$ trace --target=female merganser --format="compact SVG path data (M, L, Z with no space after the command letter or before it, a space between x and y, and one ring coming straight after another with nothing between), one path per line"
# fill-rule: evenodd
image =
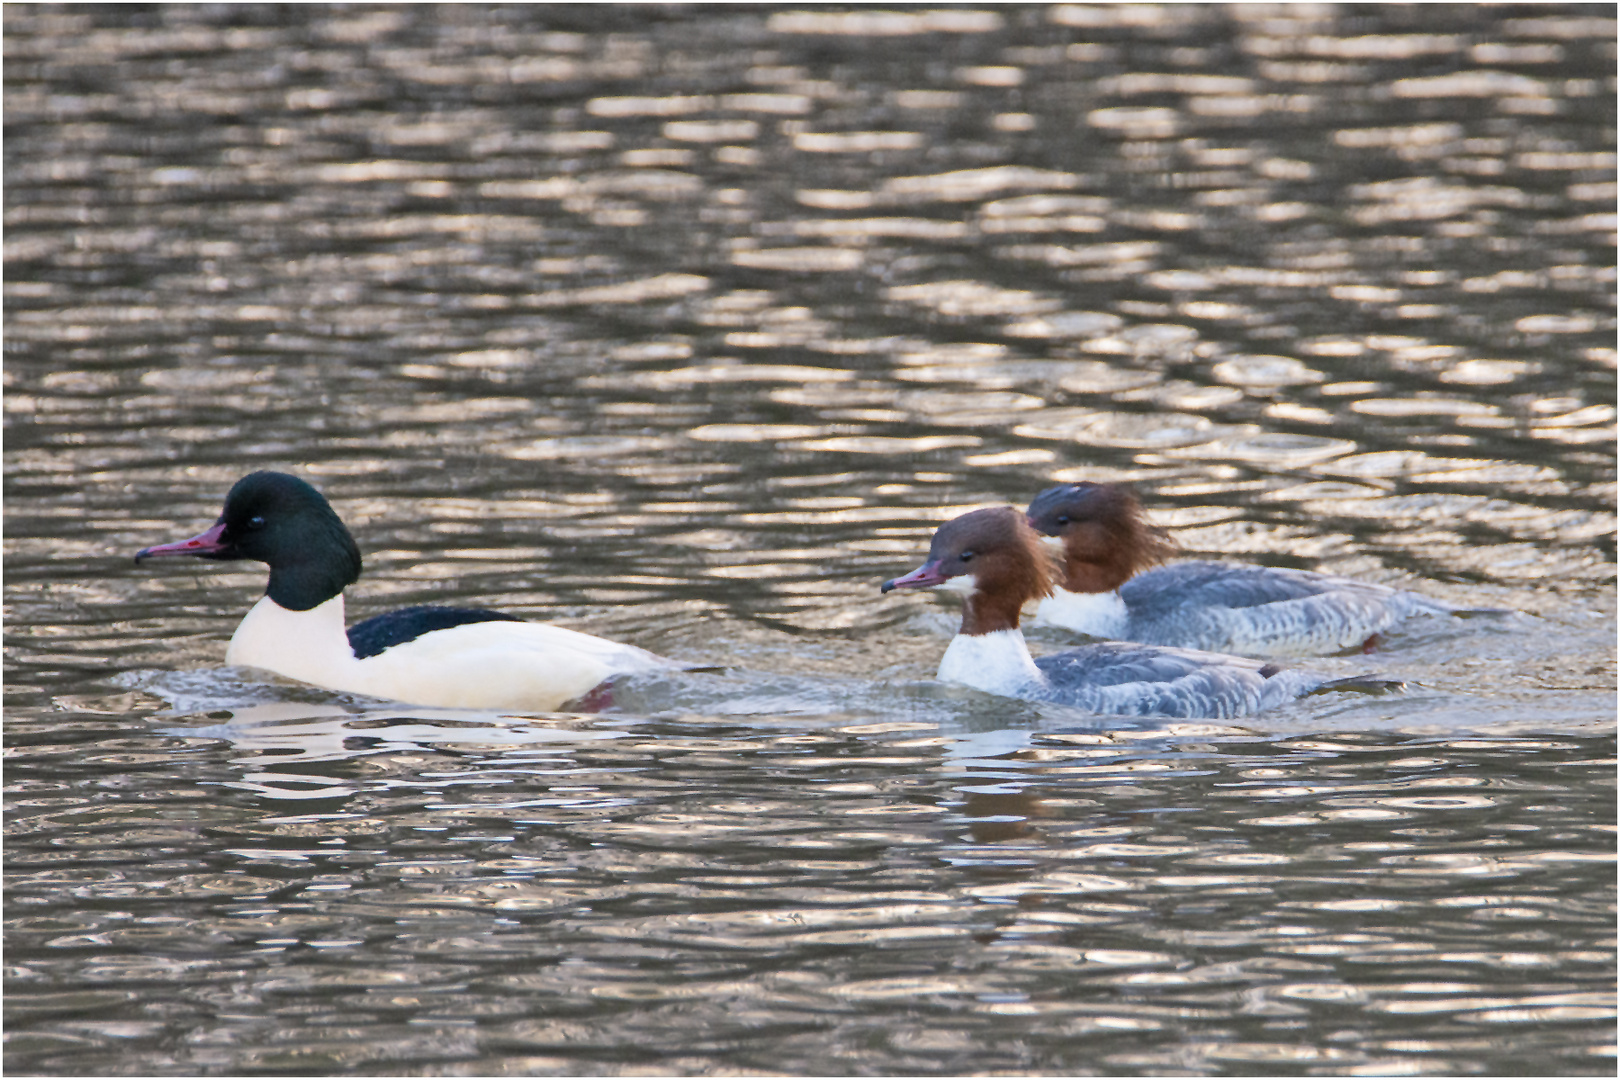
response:
M1158 566L1177 549L1165 531L1146 522L1139 502L1131 492L1115 485L1085 482L1048 488L1031 501L1027 515L1031 526L1061 546L1062 573L1052 596L1040 601L1034 624L1059 626L1097 637L1252 655L1321 655L1355 648L1370 649L1377 635L1416 613L1447 614L1451 609L1414 593L1338 576L1300 570L1211 561L1187 561Z
M134 559L187 555L213 560L253 559L270 565L268 590L237 627L226 653L226 664L256 667L320 687L426 706L548 711L584 695L614 675L674 667L673 663L641 649L483 609L412 606L374 617L345 630L343 590L359 578L362 559L353 538L324 497L306 482L288 474L260 471L240 479L229 492L222 514L211 528L191 539L145 548Z
M1332 680L1238 656L1125 642L1105 642L1033 659L1019 628L1020 610L1027 601L1051 594L1052 554L1016 508L1004 507L972 511L941 526L933 537L927 561L915 571L884 583L881 590L940 587L967 594L961 627L941 661L937 677L999 695L1057 702L1104 714L1224 719L1251 714L1323 689L1388 690L1400 684L1375 678Z

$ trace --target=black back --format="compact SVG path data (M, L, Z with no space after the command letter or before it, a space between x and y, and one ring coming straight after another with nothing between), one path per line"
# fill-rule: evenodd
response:
M490 621L524 621L518 617L485 609L416 606L397 610L373 617L356 624L347 630L348 640L356 658L362 659L379 654L389 648L415 639L427 633L466 624Z

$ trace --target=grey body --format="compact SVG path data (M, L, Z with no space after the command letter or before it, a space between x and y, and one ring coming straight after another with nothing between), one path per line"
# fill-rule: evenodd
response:
M1124 639L1212 651L1267 655L1332 653L1364 646L1370 639L1417 613L1446 614L1450 609L1414 593L1347 578L1299 570L1210 561L1187 561L1145 571L1125 582L1118 591L1129 615Z

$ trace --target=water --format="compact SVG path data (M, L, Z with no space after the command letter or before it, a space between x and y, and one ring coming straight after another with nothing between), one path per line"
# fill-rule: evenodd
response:
M665 8L227 8L6 10L6 1070L19 1074L325 1073L1611 1073L1614 1066L1614 25L1612 8L1022 8L862 11ZM1403 697L1318 697L1237 725L1110 720L938 686L929 678L954 625L948 599L877 594L877 583L917 566L939 521L1074 478L1130 481L1191 553L1340 571L1515 615L1415 622L1373 654L1310 661L1334 675L1375 669L1410 681ZM351 618L417 602L489 604L654 648L707 669L618 685L604 708L531 717L405 709L219 669L225 639L263 584L262 568L130 564L134 549L200 531L235 478L256 467L295 470L328 492L367 555Z

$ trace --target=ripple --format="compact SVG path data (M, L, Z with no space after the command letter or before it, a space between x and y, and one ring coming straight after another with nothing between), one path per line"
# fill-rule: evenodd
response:
M1122 276L1144 272L1151 268L1152 261L1161 251L1161 245L1153 241L1126 241L1114 243L1100 243L1083 245L1035 244L1010 245L996 251L1000 258L1041 263L1054 267L1083 267L1104 268L1101 272Z
M1206 1044L1193 1048L1202 1056L1221 1061L1251 1062L1269 1064L1298 1064L1342 1062L1357 1060L1361 1055L1353 1050L1317 1047L1288 1043L1227 1043L1223 1044Z
M807 425L769 424L710 424L691 429L686 433L688 438L700 441L727 442L773 442L781 440L806 438L826 433L826 428Z
M955 280L892 287L887 290L887 296L891 299L926 307L948 316L994 316L1051 310L1060 306L1060 301L1028 291L1005 289L970 280Z
M766 249L745 249L734 252L731 257L732 264L757 269L818 273L855 271L865 264L866 255L857 249L825 247L786 247Z
M1086 121L1090 126L1109 131L1115 131L1132 138L1153 139L1172 138L1181 132L1183 124L1182 114L1177 110L1165 107L1132 107L1120 106L1093 110L1086 115Z
M1150 386L1162 381L1163 376L1158 372L1132 369L1102 361L1075 361L1057 384L1063 389L1075 394L1109 394Z
M1042 409L1045 403L1043 399L1029 394L1006 391L982 390L969 392L935 389L901 391L893 396L894 403L907 411L936 423L982 423L991 416L1006 416Z
M862 11L840 12L816 11L781 11L770 14L766 29L779 34L830 35L865 37L911 36L934 33L976 34L997 31L1003 24L1002 16L994 11L978 11L962 8L918 11Z
M1093 197L1042 194L999 199L986 204L979 209L977 223L980 231L987 234L1064 232L1093 233L1107 231L1108 221L1104 214L1111 208L1110 200Z
M7 1067L18 1074L317 1072L738 1073L1594 1072L1613 1045L1613 129L1613 11L1071 5L1037 8L568 9L555 19L499 7L13 7L6 9L6 951ZM956 689L930 678L958 615L949 599L879 600L874 582L917 563L934 522L1062 479L1135 482L1190 549L1410 582L1450 602L1525 614L1429 621L1363 654L1311 659L1326 676L1385 669L1418 687L1399 700L1307 700L1238 725L1117 722ZM369 557L353 606L438 602L518 609L720 667L615 683L588 711L519 718L404 709L214 667L263 570L129 566L127 551L215 513L220 492L255 467L292 468L334 484Z
M749 120L706 120L702 121L672 121L665 124L662 129L663 137L679 142L716 143L730 143L751 141L759 135L760 127L757 122Z
M1463 417L1496 415L1500 410L1491 404L1469 400L1436 396L1423 395L1411 398L1366 398L1353 401L1349 405L1352 411L1368 415L1401 417L1434 415Z
M580 305L594 305L639 304L653 301L674 299L705 291L711 287L709 279L699 275L671 273L612 285L553 290L528 297L529 301L540 307L560 307Z
M969 227L963 223L920 218L886 216L860 219L831 219L795 222L790 226L792 235L860 241L873 237L944 240L958 239L969 235Z
M1439 377L1442 382L1484 386L1510 383L1528 375L1537 374L1542 366L1533 362L1510 360L1471 359L1462 361L1440 373Z
M1279 356L1244 356L1225 360L1213 366L1212 373L1219 380L1242 386L1265 388L1308 384L1322 381L1323 375L1294 358Z
M1403 808L1447 810L1477 808L1497 805L1497 800L1486 796L1427 796L1423 797L1380 798L1376 801L1381 805Z
M942 976L938 977L902 977L866 980L845 984L837 989L836 996L861 1001L900 999L912 1000L935 995L955 996L976 994L976 981L967 978Z
M883 182L879 194L896 200L961 202L982 200L1008 191L1027 190L1062 190L1077 187L1081 179L1073 173L1045 169L1009 165L953 171L937 174L895 177Z
M1512 96L1549 97L1549 87L1539 79L1515 73L1495 71L1473 71L1434 76L1400 79L1390 83L1389 91L1397 97L1412 98L1477 97L1499 97Z
M1021 423L1014 427L1013 433L1022 437L1059 440L1087 445L1115 447L1125 449L1157 449L1180 448L1207 443L1221 436L1224 430L1204 417L1187 414L1155 414L1109 413L1087 410L1050 410L1038 420Z
M1088 312L1060 312L1056 314L1023 319L1009 324L1003 330L1010 336L1044 338L1084 338L1109 333L1123 325L1123 320L1118 317L1104 313Z
M593 376L581 381L587 388L600 389L628 386L665 390L714 384L787 383L806 384L850 381L855 377L851 372L830 368L793 365L728 363L706 365L661 371L628 372L610 376Z
M506 457L523 461L544 461L566 459L591 459L653 453L666 449L675 444L675 440L668 436L656 436L648 437L603 435L599 436L577 436L537 440L531 443L504 448L502 452Z
M915 149L924 145L926 140L920 132L906 131L858 131L854 132L828 132L824 133L798 132L793 135L792 142L795 149L815 153L865 153Z
M1194 456L1200 459L1217 459L1259 464L1276 468L1297 468L1335 459L1356 450L1357 444L1349 440L1297 434L1264 432L1215 438L1186 450L1178 449L1172 451L1179 456Z
M980 437L951 435L906 437L905 436L849 436L801 441L793 444L796 448L813 451L872 454L897 454L918 453L949 448L981 446L983 441Z

